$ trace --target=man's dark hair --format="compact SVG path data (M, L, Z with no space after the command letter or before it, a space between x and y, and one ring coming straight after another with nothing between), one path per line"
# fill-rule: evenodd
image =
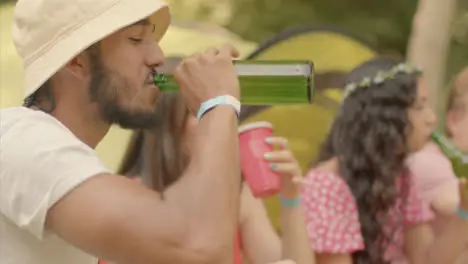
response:
M34 93L24 99L23 106L29 108L36 107L47 113L50 113L54 111L56 106L52 93L50 79L49 79L41 85ZM99 56L99 42L92 45L85 50L88 52L90 52L91 56ZM43 102L47 102L49 104L48 108L44 108Z
M55 108L55 103L51 90L50 81L48 80L43 84L32 94L26 98L25 98L23 102L23 106L28 108L35 107L36 107L47 113L51 113ZM43 104L40 103L44 101L42 100L46 100L48 101L50 105L48 108L44 108Z

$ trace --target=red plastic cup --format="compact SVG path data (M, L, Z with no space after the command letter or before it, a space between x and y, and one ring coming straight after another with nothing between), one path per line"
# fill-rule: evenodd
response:
M279 192L281 184L279 175L272 170L268 162L264 158L265 153L273 151L273 147L269 144L265 142L265 139L272 136L273 129L271 123L267 122L253 122L239 127L239 137L242 172L247 183L250 188L253 195L258 198L264 198L269 197Z

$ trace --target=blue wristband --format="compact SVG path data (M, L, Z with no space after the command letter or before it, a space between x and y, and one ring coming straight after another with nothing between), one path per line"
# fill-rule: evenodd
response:
M457 209L457 215L463 220L468 220L468 211L466 211L462 209L459 206Z
M301 198L302 197L298 196L294 198L287 198L279 196L279 197L282 207L289 208L294 208L299 206L301 202Z
M235 110L238 117L240 116L241 105L240 101L236 98L230 95L221 95L223 96L218 96L210 99L202 103L199 110L197 115L197 119L200 120L203 116L206 113L217 106L222 105L228 105L232 107Z

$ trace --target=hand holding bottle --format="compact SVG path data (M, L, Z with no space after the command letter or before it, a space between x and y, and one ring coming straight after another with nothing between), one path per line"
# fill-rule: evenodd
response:
M239 83L233 63L232 59L239 56L239 52L233 47L229 45L225 45L218 49L214 48L208 48L205 52L197 54L183 60L175 70L174 77L176 81L180 86L180 91L188 106L192 111L197 112L201 104L206 101L215 97L223 95L230 95L238 99L240 98L240 88Z

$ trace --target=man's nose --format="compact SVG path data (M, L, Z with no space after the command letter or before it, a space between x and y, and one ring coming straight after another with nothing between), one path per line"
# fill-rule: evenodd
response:
M163 52L158 43L155 43L151 45L150 44L147 50L146 59L146 64L151 68L155 68L158 66L162 65L164 61L164 56Z

